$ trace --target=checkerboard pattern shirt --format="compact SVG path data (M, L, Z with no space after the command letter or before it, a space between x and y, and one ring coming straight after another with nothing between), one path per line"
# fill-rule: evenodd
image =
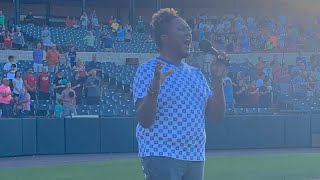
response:
M154 124L149 128L144 128L138 123L136 130L136 135L139 145L139 157L158 156L168 157L180 160L195 161L205 161L205 144L206 140L205 127L205 111L208 97L213 95L205 79L200 70L185 63L177 65L163 59L155 58L143 64L138 68L134 82L133 88L134 102L138 99L144 98L147 94L147 89L153 78L155 66L157 61L163 61L165 64L161 71L164 72L175 68L174 74L168 76L164 83L162 84L158 98L157 111Z

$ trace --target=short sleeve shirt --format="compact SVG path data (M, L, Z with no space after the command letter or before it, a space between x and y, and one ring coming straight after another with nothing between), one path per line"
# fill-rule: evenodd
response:
M156 61L163 61L165 64L161 71L164 72L174 68L174 73L167 77L161 87L160 93L158 97L156 117L153 125L149 128L144 128L139 124L137 125L136 134L139 145L139 157L158 156L168 157L180 160L197 161L205 161L205 144L206 140L205 127L205 111L208 97L213 95L205 79L200 70L184 63L178 64L174 64L164 59L156 58L141 65L138 69L134 80L133 89L134 102L147 96L147 89L152 80Z

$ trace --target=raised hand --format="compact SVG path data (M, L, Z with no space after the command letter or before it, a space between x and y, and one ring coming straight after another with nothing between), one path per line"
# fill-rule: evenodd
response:
M164 63L160 61L159 60L156 64L154 72L154 76L151 87L150 88L154 91L160 92L160 88L163 83L168 76L174 73L174 69L171 69L167 71L162 73L161 71L162 67L163 69Z

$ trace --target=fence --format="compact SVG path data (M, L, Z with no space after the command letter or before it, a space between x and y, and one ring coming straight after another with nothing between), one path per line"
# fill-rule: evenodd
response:
M137 148L137 143L135 137L135 127L137 122L135 118L75 118L71 119L0 119L0 157L10 156L33 155L56 154L95 153L114 153L125 152L127 153L136 152ZM293 148L304 147L304 148L320 146L320 115L302 114L298 115L277 115L255 116L232 116L226 117L224 121L216 122L212 122L208 121L206 125L207 139L207 150L222 149L273 148Z

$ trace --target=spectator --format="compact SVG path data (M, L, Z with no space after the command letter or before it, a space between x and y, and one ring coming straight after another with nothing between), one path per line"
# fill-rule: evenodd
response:
M258 89L259 88L262 86L263 86L264 79L268 79L266 78L265 78L264 74L260 74L262 75L259 75L256 81L255 85Z
M85 11L81 17L80 16L81 27L83 30L87 30L88 29L89 19Z
M0 100L0 108L2 111L2 117L10 117L11 113L11 99L12 101L11 91L9 86L10 82L9 79L5 78L4 78L0 87L0 95L1 93Z
M4 74L6 74L6 79L7 77L10 81L10 86L12 90L13 88L12 79L13 81L15 74L15 73L17 70L17 63L16 65L14 56L8 56L8 61L4 66L3 71L4 69Z
M260 87L259 90L260 97L259 98L260 104L259 102L261 108L267 108L271 107L272 95L272 86L271 88L270 83L266 78L263 83L263 86Z
M97 72L97 76L101 78L102 76L102 74L101 63L97 61L96 53L95 55L94 53L92 56L92 60L88 63L87 68L88 71L92 70L96 70Z
M77 54L74 47L71 47L70 51L68 53L69 60L71 68L73 68L76 64L76 58Z
M28 68L27 73L24 78L24 84L27 91L30 95L32 100L36 100L36 93L37 81L37 77L33 74L33 70L32 68Z
M34 15L33 17L31 10L25 18L25 23L28 24L34 24Z
M65 25L68 29L69 28L73 27L73 25L72 21L68 15L65 20Z
M16 101L16 107L17 115L20 117L28 117L30 113L31 108L30 105L31 100L30 95L24 88L21 88L19 96L15 97Z
M263 69L264 77L265 79L269 80L270 84L272 81L273 73L273 69L271 68L270 63L267 62L265 65L265 68Z
M234 109L234 102L233 91L233 87L231 79L227 79L224 84L224 93L226 106L227 110L229 108Z
M51 49L48 50L46 55L46 59L49 70L49 73L55 73L57 70L57 66L60 60L60 54L56 49L56 45L54 44L52 44Z
M235 92L234 96L236 104L240 106L240 107L244 107L248 104L247 101L248 103L248 98L247 94L248 88L243 79L240 79L237 86L235 86L234 92Z
M110 18L108 22L108 23L111 28L112 24L113 23L115 22L114 16L110 16Z
M74 17L73 18L72 20L71 24L72 22L72 27L76 29L77 28L79 28L79 24L77 19Z
M63 70L59 70L53 83L53 88L55 92L55 98L58 99L60 98L62 92L65 88L67 83L68 83L68 81L64 74L64 71Z
M99 21L97 16L95 12L95 10L94 10L91 16L91 21L92 29L94 30L98 28L99 28Z
M90 73L90 77L86 80L85 87L86 94L87 104L90 105L98 104L100 101L100 90L101 82L100 78L96 76L96 70L91 70Z
M22 49L25 43L24 36L22 32L20 32L20 28L17 28L16 31L13 36L13 48L20 50Z
M95 44L95 37L92 32L93 31L88 31L88 34L83 38L84 42L84 43L86 46L86 51L91 52L95 50L94 46Z
M0 26L1 24L4 30L5 30L5 16L4 16L2 11L0 11Z
M132 38L132 28L130 24L127 24L124 29L125 31L125 39L124 37L125 41L126 42L130 42Z
M33 64L34 71L36 74L40 73L43 67L43 62L44 52L43 52L41 43L39 43L38 42L37 47L33 52L33 54L34 66Z
M117 40L122 42L123 40L124 42L125 34L124 29L123 28L121 24L117 30Z
M73 90L70 82L69 81L66 85L66 89L62 91L60 99L64 100L63 101L63 106L64 116L76 115L77 114L76 109L76 96L77 96L74 90Z
M19 96L20 92L23 87L24 83L22 77L21 78L21 73L18 71L16 71L15 74L15 76L13 80L12 79L13 87L13 97Z
M259 56L258 61L255 66L256 68L256 75L260 75L263 74L263 71L265 67L265 63L266 61L262 59L264 58L260 57Z
M86 81L86 77L81 77L79 72L76 72L74 77L72 81L71 80L72 85L72 89L74 89L76 96L77 94L76 99L76 103L78 104L82 104L83 95L84 85Z
M292 81L294 96L299 98L307 96L306 95L306 80L303 74L304 72L302 70L298 70L297 74L295 76L292 80Z
M11 49L12 47L12 41L13 37L11 36L10 31L7 31L7 32L4 37L4 45L6 49Z
M137 22L137 30L140 34L141 33L145 32L145 23L142 18L142 16L139 16L139 18Z
M51 39L51 33L48 28L48 26L45 26L43 31L42 29L41 35L43 44L47 50L52 44Z
M56 102L56 104L54 108L54 117L57 118L62 118L63 106L62 107L63 101L62 99L58 99Z
M107 52L115 52L115 50L113 40L110 34L111 33L106 33L108 34L104 34L102 37L103 49Z
M255 83L256 85L255 81L252 81L250 87L249 85L248 92L249 96L248 103L249 107L258 107L259 101L259 89L260 88L256 87Z
M78 72L80 75L80 77L85 77L87 76L86 69L86 68L82 60L80 59L78 59L75 66L74 65L73 72L76 73Z
M38 81L37 83L39 87L39 97L37 97L41 100L49 100L50 98L50 86L49 88L50 82L50 78L47 71L48 71L46 67L43 67L42 69L42 73L38 75L37 80Z
M3 50L4 48L4 40L5 32L3 27L0 23L0 50Z
M119 24L115 18L111 26L113 34L114 39L116 36L117 38L117 29L119 28Z

